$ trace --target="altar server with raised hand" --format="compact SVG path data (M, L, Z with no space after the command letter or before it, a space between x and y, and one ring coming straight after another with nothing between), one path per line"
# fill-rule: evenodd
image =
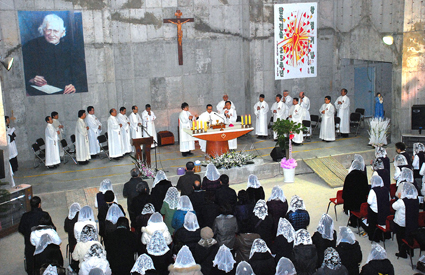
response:
M337 115L340 119L340 131L343 137L348 137L350 132L350 100L347 95L347 89L342 89L341 92L341 96L339 96L335 102L335 107L337 111Z
M129 118L130 122L131 130L131 138L134 139L138 138L142 138L142 129L141 129L143 121L138 113L138 108L135 104L133 107L132 105L132 113Z
M117 118L119 123L122 124L121 131L122 140L123 144L123 153L126 154L131 152L132 150L131 146L130 127L130 123L129 119L126 115L126 110L125 106L120 108L120 113L117 114Z
M287 106L288 114L287 112L286 117L290 116L289 111L293 105L293 98L289 95L289 91L288 90L284 90L283 94L283 98L282 100Z
M224 112L226 108L225 106L226 102L226 101L230 101L228 99L229 98L227 94L224 94L223 96L223 100L218 103L216 107L217 108L217 112L220 114L224 114ZM231 107L234 111L235 110L235 106L231 100L230 103L231 101Z
M86 108L88 113L85 121L87 126L89 127L88 132L90 151L90 155L95 156L93 155L97 155L100 151L100 147L97 138L101 133L102 131L102 125L101 123L95 115L95 110L93 106L90 106Z
M288 108L287 110L287 105L282 102L282 95L278 94L277 96L276 94L276 102L272 105L271 109L273 117L273 122L275 122L279 119L283 120L287 118ZM277 132L273 131L274 136L274 140L277 140Z
M117 158L123 156L123 151L121 131L122 124L119 123L117 117L116 119L117 113L116 109L112 109L109 111L110 115L108 119L108 141L109 157L113 158Z
M145 131L143 131L143 137L148 137L152 136L155 142L153 142L151 146L152 148L156 146L157 140L157 136L155 126L155 122L156 117L154 113L151 109L151 105L150 104L146 104L145 109L142 113L143 126Z
M78 119L76 124L75 133L75 137L76 139L75 144L76 156L76 160L81 164L87 163L90 159L90 154L89 139L88 134L89 128L86 124L84 120L86 118L86 114L85 110L79 110L78 115Z
M60 163L59 144L59 138L58 136L60 131L55 129L53 125L53 121L51 117L47 116L44 120L48 123L45 129L45 164L48 168L56 168L59 163Z
M331 103L331 97L329 96L325 96L324 102L325 102L321 107L319 111L321 114L322 119L321 124L321 126L319 138L323 140L324 141L330 142L331 141L335 141L335 124L334 119L335 109L333 105Z
M294 122L298 123L302 123L302 122L304 115L304 109L299 105L299 101L298 98L294 98L293 101L293 105L289 111L289 118ZM294 133L294 137L293 142L294 145L302 145L303 141L303 133L301 130L299 134Z
M224 111L225 119L226 117L225 124L228 124L226 125L236 122L237 118L237 115L236 110L231 108L232 104L230 101L226 101L226 106L225 104L226 109ZM237 138L233 139L228 141L229 149L232 150L236 150L237 148Z
M181 104L181 106L182 111L179 115L179 133L180 151L182 154L182 156L187 156L192 155L194 154L190 151L195 149L195 139L190 135L186 133L183 129L191 129L192 123L196 118L189 112L189 105L185 102Z
M264 100L265 97L264 94L260 94L259 98L259 102L257 102L254 106L254 113L256 116L256 135L260 138L266 138L268 135L268 125L267 114L269 110L269 108L268 104Z

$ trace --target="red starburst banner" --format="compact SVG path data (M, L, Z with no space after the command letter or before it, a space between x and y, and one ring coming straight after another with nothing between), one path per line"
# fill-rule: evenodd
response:
M275 80L286 79L302 78L309 77L317 77L317 3L297 3L295 4L277 4L274 6L275 24Z

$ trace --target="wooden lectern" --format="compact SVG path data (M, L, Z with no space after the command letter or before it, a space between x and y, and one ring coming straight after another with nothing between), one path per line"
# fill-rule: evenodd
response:
M151 167L151 146L153 142L153 137L147 137L143 138L133 139L133 147L134 145L136 149L135 158L138 160L143 160L143 164L144 163L149 167ZM143 145L143 155L142 152L141 145Z

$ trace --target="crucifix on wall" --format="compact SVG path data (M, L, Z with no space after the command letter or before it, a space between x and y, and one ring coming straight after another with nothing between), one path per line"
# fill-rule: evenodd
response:
M176 25L177 27L178 48L178 53L179 65L183 65L183 60L182 43L183 33L182 28L182 24L184 24L188 22L194 22L194 18L181 18L182 14L181 10L177 10L175 14L176 18L168 19L163 19L163 23L171 23Z

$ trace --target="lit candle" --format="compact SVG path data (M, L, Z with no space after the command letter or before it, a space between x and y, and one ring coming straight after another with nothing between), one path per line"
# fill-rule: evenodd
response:
M249 123L247 124L251 125L251 115L249 113Z
M241 125L244 125L244 120L242 115L241 118Z

